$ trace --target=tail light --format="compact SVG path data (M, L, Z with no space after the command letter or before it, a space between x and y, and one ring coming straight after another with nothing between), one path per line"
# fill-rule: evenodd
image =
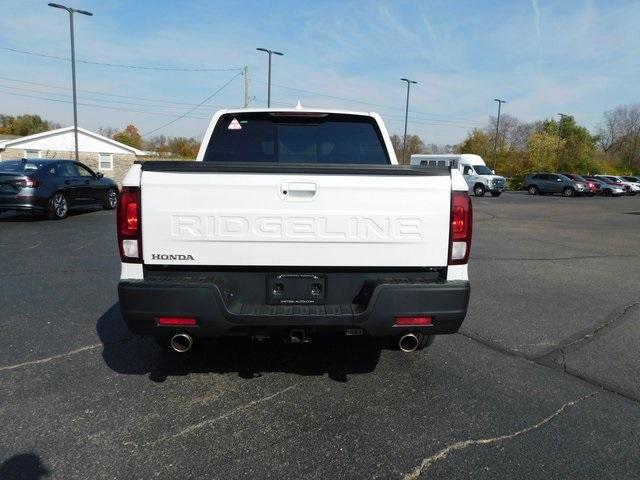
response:
M432 317L428 316L399 316L395 318L394 326L428 326L432 325Z
M472 224L473 218L471 201L467 192L460 192L454 191L452 195L451 222L451 226L449 252L449 265L467 264L470 252L472 233Z
M118 241L120 254L122 262L133 263L140 263L142 259L141 230L141 216L140 189L137 187L123 187L122 191L119 198L117 219L118 229Z
M40 186L40 181L37 179L33 179L28 177L24 179L11 180L7 183L18 189L27 188L34 188Z
M158 317L158 325L165 326L197 326L197 319L194 317Z

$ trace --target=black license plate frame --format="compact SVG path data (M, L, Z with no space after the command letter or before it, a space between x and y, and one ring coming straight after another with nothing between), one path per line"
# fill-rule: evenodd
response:
M302 273L284 273L267 276L266 284L266 303L270 305L323 305L326 303L327 285L327 280L326 275Z

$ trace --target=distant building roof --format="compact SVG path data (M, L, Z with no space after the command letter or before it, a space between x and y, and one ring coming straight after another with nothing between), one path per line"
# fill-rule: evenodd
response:
M74 127L71 126L22 137L15 137L8 139L4 139L0 138L0 150L8 148L17 148L43 150L68 151L74 151L74 137L73 133ZM78 126L78 144L80 152L117 153L124 153L133 154L137 156L145 156L146 152L135 148L99 134L90 131Z

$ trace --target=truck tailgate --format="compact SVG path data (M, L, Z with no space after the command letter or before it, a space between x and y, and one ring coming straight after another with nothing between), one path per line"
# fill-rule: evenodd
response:
M178 168L143 169L141 180L142 257L145 264L207 266L428 267L447 266L451 197L451 179L448 171L435 169L411 171L392 165L385 169L300 169L283 169L246 171L216 170L209 167L205 170Z

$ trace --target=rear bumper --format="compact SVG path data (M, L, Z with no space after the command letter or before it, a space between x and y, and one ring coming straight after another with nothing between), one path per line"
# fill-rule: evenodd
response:
M298 328L341 331L351 328L359 328L370 335L378 337L397 335L404 330L420 331L426 334L448 334L457 332L466 314L470 291L469 281L457 281L430 283L380 283L373 289L366 305L260 305L238 304L225 299L218 285L210 284L148 280L124 280L119 283L119 298L124 319L132 333L146 335L169 335L176 327L158 326L158 318L173 316L197 317L198 326L181 328L199 337L218 337L231 334L250 334L254 328L265 328L271 330ZM433 325L420 327L394 327L395 316L432 316Z
M48 207L48 199L34 196L32 195L14 195L0 194L0 210L29 210L46 211Z

